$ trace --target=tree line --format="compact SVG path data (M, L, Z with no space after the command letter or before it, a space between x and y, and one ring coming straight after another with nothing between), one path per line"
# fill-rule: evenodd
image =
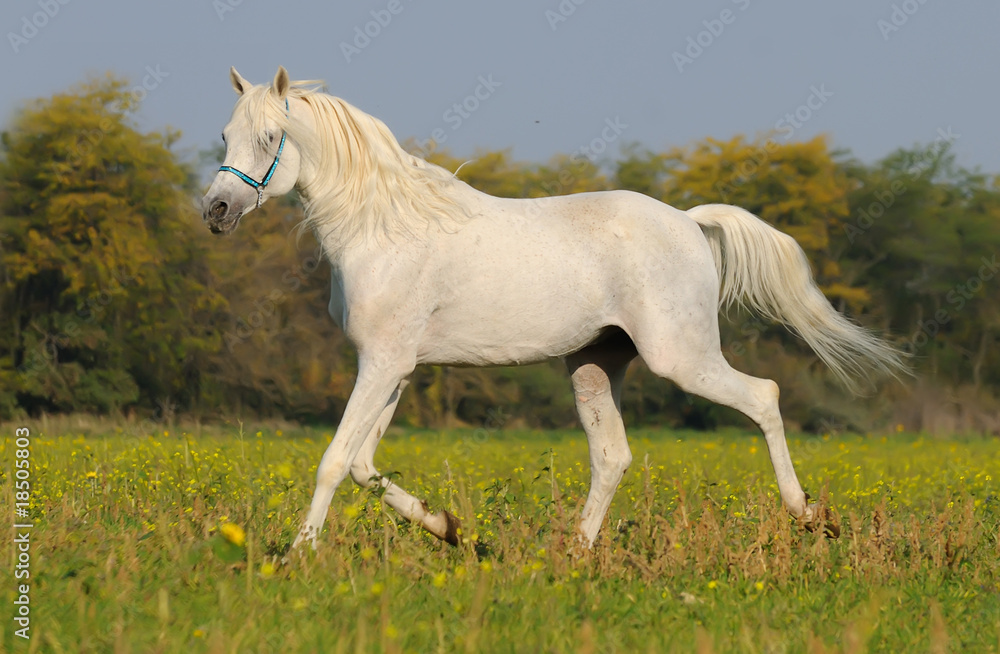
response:
M330 273L311 237L293 236L302 211L294 197L269 202L228 239L213 238L202 225L197 202L204 191L198 164L173 150L179 135L172 131L143 133L134 122L136 103L123 80L109 76L25 105L3 132L0 168L0 412L2 419L68 411L168 419L184 414L209 419L240 415L336 423L353 385L356 355L325 313ZM881 384L860 400L841 389L802 342L787 331L735 310L722 317L724 352L734 367L779 382L785 420L805 430L872 429L900 423L911 429L997 431L1000 427L1000 357L995 346L1000 324L997 253L1000 249L1000 177L959 167L950 147L957 136L943 129L935 142L899 150L874 163L862 163L821 137L797 142L780 133L714 139L658 150L631 143L614 160L562 155L543 163L516 162L508 150L476 152L470 161L411 143L412 148L484 192L503 197L534 197L617 188L635 190L681 208L712 202L736 203L796 238L806 252L819 285L837 308L911 352L915 379ZM396 423L433 426L484 423L502 414L507 425L566 426L576 422L569 382L562 364L553 362L524 368L474 369L422 368L400 404ZM629 423L707 428L747 422L727 410L688 396L636 364L630 371L623 410ZM209 161L220 157L217 149L203 154Z

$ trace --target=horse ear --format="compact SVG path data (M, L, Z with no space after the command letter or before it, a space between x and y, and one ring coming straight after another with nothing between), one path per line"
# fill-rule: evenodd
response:
M273 81L273 89L279 99L285 99L289 89L290 83L287 71L283 66L279 66L278 70Z
M231 67L230 72L230 80L237 94L242 95L252 86L247 80L243 78L235 68L236 67Z

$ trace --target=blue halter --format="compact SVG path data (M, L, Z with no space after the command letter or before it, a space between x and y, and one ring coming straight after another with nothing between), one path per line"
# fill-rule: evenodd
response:
M258 196L256 207L260 208L263 201L263 192L273 175L278 165L282 153L286 138L286 133L283 131L277 152L273 162L265 175L260 182L255 180L243 172L231 166L220 166L219 172L225 171L230 172L252 187L256 189ZM287 97L285 101L286 107L286 117L288 116L289 106Z

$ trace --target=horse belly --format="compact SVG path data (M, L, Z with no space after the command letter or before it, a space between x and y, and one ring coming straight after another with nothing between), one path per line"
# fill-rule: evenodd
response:
M534 363L563 356L578 350L595 340L608 325L603 309L584 304L548 299L535 299L515 306L493 298L493 302L478 302L436 312L430 320L418 351L418 363L439 365L474 366L501 366Z

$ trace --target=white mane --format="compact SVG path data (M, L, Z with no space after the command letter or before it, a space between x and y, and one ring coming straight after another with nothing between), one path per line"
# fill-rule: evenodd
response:
M341 249L356 242L379 238L409 237L422 233L433 223L450 230L469 219L468 211L457 201L457 190L462 183L451 173L406 152L383 122L340 99L316 90L317 81L298 81L291 84L287 96L303 100L312 111L316 128L314 132L301 122L287 120L284 106L267 85L253 87L241 97L251 129L260 145L265 145L264 121L269 119L285 129L304 157L310 159L320 173L299 187L305 209L304 227L322 228L326 247Z

